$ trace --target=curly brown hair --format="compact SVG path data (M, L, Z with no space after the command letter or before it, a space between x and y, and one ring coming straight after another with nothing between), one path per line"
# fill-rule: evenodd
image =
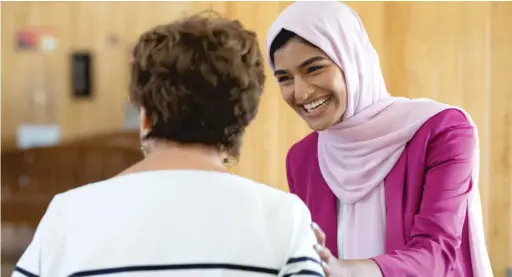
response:
M137 108L144 108L151 124L150 130L145 139L164 139L182 143L197 143L216 147L238 154L238 149L245 129L256 115L265 80L263 60L256 33L246 29L239 21L227 19L217 14L204 16L204 12L164 25L158 26L141 35L134 49L131 71L130 99Z

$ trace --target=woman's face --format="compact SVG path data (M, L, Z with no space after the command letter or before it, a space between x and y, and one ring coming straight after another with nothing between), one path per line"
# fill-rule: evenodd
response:
M318 131L324 130L341 121L346 108L346 85L343 73L339 67L321 50L304 42L300 38L296 37L289 40L285 45L275 52L274 57L274 74L279 84L284 100L304 119L311 129Z

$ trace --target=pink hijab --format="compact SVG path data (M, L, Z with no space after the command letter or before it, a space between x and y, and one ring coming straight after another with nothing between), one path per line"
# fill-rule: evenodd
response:
M343 258L351 259L366 258L382 254L385 243L385 210L383 181L401 155L406 144L429 118L446 109L454 107L427 99L412 99L393 97L388 93L380 67L378 54L372 45L359 17L350 7L338 2L318 2L296 2L285 9L271 26L267 35L267 54L273 40L282 29L293 32L320 48L344 71L347 87L347 107L342 121L326 130L319 132L318 151L319 164L324 179L342 204L346 206L348 219L347 240L358 247L346 247ZM477 142L473 179L474 188L470 196L469 215L473 271L476 276L492 276L484 238L482 214L478 188L479 151ZM358 238L358 233L368 233L367 230L379 230L374 234Z

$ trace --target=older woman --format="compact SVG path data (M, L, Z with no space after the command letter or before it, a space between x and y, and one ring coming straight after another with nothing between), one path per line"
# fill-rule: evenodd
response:
M409 99L392 97L386 89L377 53L371 44L361 21L355 12L346 5L334 1L330 2L296 2L282 12L270 28L267 39L269 60L285 101L314 131L298 142L289 151L287 157L287 172L290 190L305 201L319 227L318 231L321 244L316 246L325 264L325 269L329 276L351 276L480 277L492 276L483 233L482 218L478 192L478 150L477 131L469 116L459 108L425 99Z
M36 232L35 237L17 265L13 277L34 276L57 277L80 276L267 276L294 276L298 275L323 276L318 254L314 251L315 235L310 228L310 213L302 201L295 196L229 173L223 163L226 153L236 155L245 129L255 116L264 84L263 60L255 33L245 29L239 22L217 17L192 16L179 21L153 28L141 36L134 51L131 79L130 98L140 111L142 142L145 159L128 169L119 176L57 195L50 205Z

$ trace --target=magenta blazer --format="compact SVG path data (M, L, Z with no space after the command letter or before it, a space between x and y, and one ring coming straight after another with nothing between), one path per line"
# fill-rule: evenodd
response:
M462 112L450 108L438 114L427 121L407 144L403 153L384 181L386 204L386 225L385 254L372 258L380 267L384 277L473 277L470 254L467 213L468 194L472 187L471 176L471 161L474 144L474 129ZM334 255L338 257L337 236L337 199L324 180L319 168L317 152L318 134L313 132L294 145L288 153L286 162L288 180L291 192L299 196L311 210L313 220L325 231L327 246Z

